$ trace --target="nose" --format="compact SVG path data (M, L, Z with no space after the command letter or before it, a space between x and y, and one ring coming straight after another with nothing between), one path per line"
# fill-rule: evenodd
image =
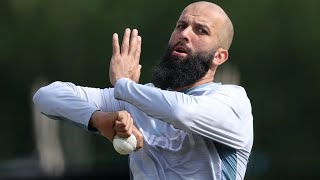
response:
M189 42L190 40L190 38L192 34L192 28L193 27L189 26L182 30L180 36L181 34L180 39L181 40L182 40L186 42Z

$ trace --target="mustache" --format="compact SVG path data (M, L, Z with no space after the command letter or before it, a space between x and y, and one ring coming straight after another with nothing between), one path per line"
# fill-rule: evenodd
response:
M185 43L181 41L178 42L172 46L171 46L170 50L171 49L172 52L177 46L179 46L183 47L187 54L190 54L192 52L191 49L192 48L187 47L186 43Z

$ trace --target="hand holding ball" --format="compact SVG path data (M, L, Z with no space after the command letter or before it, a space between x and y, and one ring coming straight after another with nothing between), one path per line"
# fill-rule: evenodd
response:
M137 140L135 136L132 134L127 138L123 138L116 135L113 140L113 145L115 150L120 154L124 155L128 154L132 152L136 149L137 144Z

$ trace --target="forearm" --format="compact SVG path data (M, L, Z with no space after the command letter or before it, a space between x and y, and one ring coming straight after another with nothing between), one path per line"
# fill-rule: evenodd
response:
M183 100L181 95L184 95L181 93L173 92L160 90L160 89L139 84L137 84L132 81L125 78L122 78L116 83L115 88L114 95L116 99L122 100L134 105L149 115L155 118L160 119L164 121L172 123L176 126L176 124L179 128L186 129L180 126L182 125L177 125L177 121L175 121L177 118L177 110L178 102Z
M33 98L34 103L40 111L49 117L55 119L59 119L68 120L72 122L78 123L81 127L87 127L92 114L99 109L99 104L102 104L91 99L87 97L85 92L81 92L81 90L77 88L74 84L68 83L59 82L55 82L39 89L35 94Z

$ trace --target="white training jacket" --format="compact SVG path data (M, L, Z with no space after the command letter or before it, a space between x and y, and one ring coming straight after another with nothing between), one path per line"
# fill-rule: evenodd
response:
M234 85L223 85L219 83L209 83L194 87L184 92L180 92L158 89L149 84L145 85L138 84L126 78L120 78L114 88L108 88L102 89L77 86L71 83L57 81L39 89L32 99L42 113L53 119L58 119L70 121L88 130L88 123L93 112L99 110L107 112L125 110L129 112L134 120L135 126L140 130L144 137L144 147L129 155L129 163L132 179L137 180L220 180L228 179L239 180L244 178L247 164L253 143L253 120L250 101L245 91L242 87Z

